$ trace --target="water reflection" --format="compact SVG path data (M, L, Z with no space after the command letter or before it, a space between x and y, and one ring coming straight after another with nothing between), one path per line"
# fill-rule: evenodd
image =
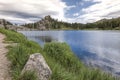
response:
M44 42L50 42L57 41L59 40L52 38L54 37L48 36L35 36L35 38L42 40Z
M120 75L120 32L110 31L31 31L20 31L25 35L31 40L33 40L37 42L42 45L44 45L45 42L51 42L53 41L64 42L68 43L75 54L86 64L91 66L95 66L100 68L104 70L105 71L112 73L115 75Z

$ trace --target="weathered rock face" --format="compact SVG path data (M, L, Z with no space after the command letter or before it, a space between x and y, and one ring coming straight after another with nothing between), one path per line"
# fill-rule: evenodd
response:
M22 71L23 74L25 71L30 71L28 70L35 71L38 77L38 80L48 80L50 77L52 73L51 69L50 69L42 55L40 53L36 53L31 55L30 56L25 66L24 65L24 69Z
M51 26L52 28L52 23L54 23L54 19L52 18L50 17L52 16L47 15L49 16L46 16L42 19L37 22L33 23L25 24L22 26L26 27L31 28L31 30L35 29L40 30L50 30Z
M14 29L15 31L16 27L14 26L13 25L13 24L8 21L4 19L0 19L0 28L3 28L13 30Z
M4 28L4 25L0 24L0 28Z

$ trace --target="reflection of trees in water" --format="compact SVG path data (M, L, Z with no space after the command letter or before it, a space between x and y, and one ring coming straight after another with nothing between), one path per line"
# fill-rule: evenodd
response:
M37 36L34 38L38 38L44 42L48 42L57 41L59 40L53 38L50 36Z

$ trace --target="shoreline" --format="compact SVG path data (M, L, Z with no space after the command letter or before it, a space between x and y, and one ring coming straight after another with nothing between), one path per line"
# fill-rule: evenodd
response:
M13 43L17 43L19 45L14 46L9 49L8 57L11 61L12 59L12 64L14 64L16 64L16 66L15 65L13 65L13 69L12 67L13 72L15 71L19 72L19 74L13 74L13 78L19 78L20 76L20 72L22 68L26 62L26 59L27 61L29 55L37 52L42 53L42 54L46 60L48 64L52 70L53 74L52 73L51 79L58 80L66 79L66 78L70 80L76 80L80 79L87 80L87 79L91 80L95 79L96 80L105 80L103 79L117 80L117 79L109 74L107 74L96 69L87 68L86 66L82 64L80 60L78 60L72 52L69 46L65 43L51 43L45 44L44 48L42 49L38 43L31 41L27 40L24 35L21 34L13 31L2 29L4 30L0 30L2 33L6 34L8 42L9 41L13 40ZM16 54L25 54L23 55L19 56ZM89 76L90 77L85 77L85 76ZM23 62L21 63L19 64L19 62ZM19 65L20 66L18 67L17 65ZM12 58L11 56L12 54ZM15 57L15 61L14 59ZM16 60L17 58L17 62ZM24 61L21 61L22 60ZM100 77L97 77L98 76Z

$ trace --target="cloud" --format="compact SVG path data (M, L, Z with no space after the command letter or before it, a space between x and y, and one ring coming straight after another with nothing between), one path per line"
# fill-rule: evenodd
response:
M35 18L33 19L38 18L36 19L43 17L47 15L51 15L54 18L58 18L60 20L65 20L64 14L65 12L65 8L68 8L66 4L60 0L41 0L43 1L39 0L0 0L0 18L4 18L8 20L17 21L15 20L19 21L32 22L32 18ZM71 8L73 7L68 7Z
M92 2L96 2L96 4L94 4L86 8L84 8L81 10L84 14L79 16L77 19L81 21L82 18L83 22L83 23L90 22L94 22L101 19L106 18L111 18L120 17L120 13L119 15L120 11L120 0L92 0Z
M92 1L90 0L82 0L87 2L88 1Z
M78 13L74 13L73 16L78 16L80 14Z
M66 10L69 10L76 7L75 5L70 5L72 6L68 6L67 5Z
M94 22L101 19L106 18L111 18L120 17L120 0L82 0L79 4L78 6L75 2L75 5L71 5L67 6L66 3L61 0L0 0L0 18L3 18L13 22L27 23L35 21L40 19L47 15L51 15L54 18L60 20L71 22L79 22L81 23ZM69 15L74 17L67 17L67 15L66 13L71 14ZM74 13L73 13L70 11L68 11L72 9ZM76 9L77 10L79 11L77 13ZM82 10L78 10L79 8ZM93 3L95 4L90 4ZM89 6L85 6L86 5L87 5ZM89 2L89 5L88 4Z

